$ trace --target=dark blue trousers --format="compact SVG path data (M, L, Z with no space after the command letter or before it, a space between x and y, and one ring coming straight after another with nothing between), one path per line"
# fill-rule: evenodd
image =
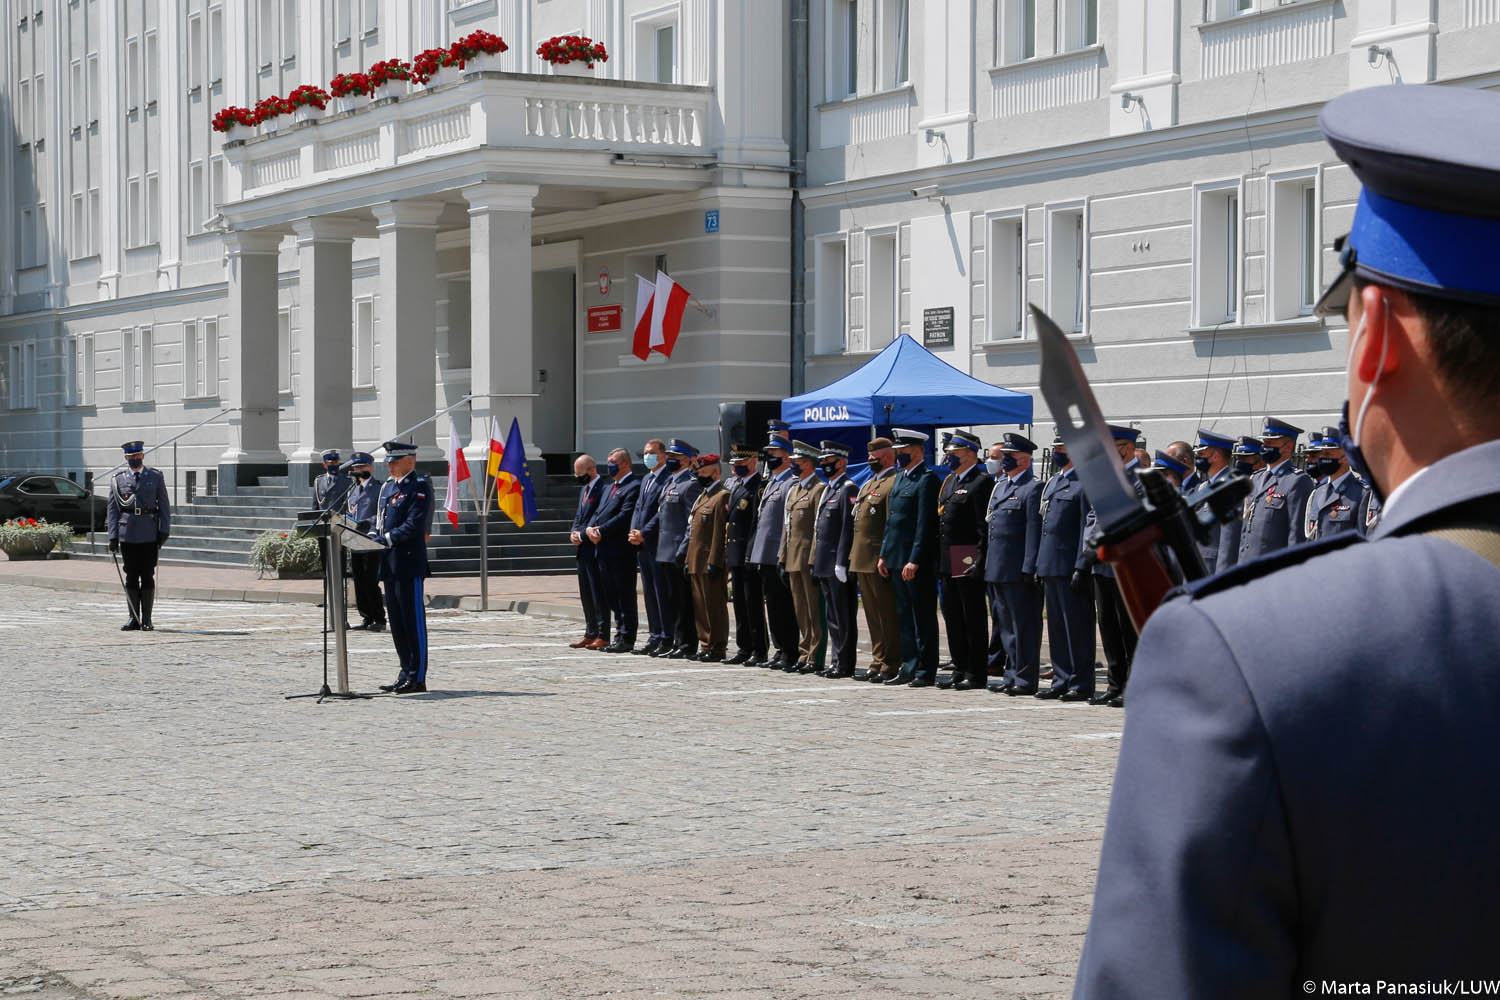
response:
M895 594L902 655L901 675L905 678L935 680L938 666L937 614L938 592L936 573L931 571L920 571L912 581L902 581L899 571L892 571L889 577Z
M634 646L638 625L638 606L636 598L636 564L633 552L609 551L600 549L598 555L599 571L604 594L609 611L613 616L616 641Z
M609 640L610 635L610 623L609 609L596 552L593 545L585 543L579 547L576 554L580 596L586 622L585 638Z
M648 641L660 643L666 639L660 607L659 590L660 586L656 560L653 553L648 553L645 546L638 546L636 550L636 559L640 575L641 589L646 607L648 628Z
M1068 577L1044 577L1047 630L1053 676L1052 688L1059 691L1071 690L1092 696L1095 689L1095 609L1090 593L1080 594L1073 591Z
M990 619L990 628L988 648L989 677L1005 677L1008 660L1008 651L1003 625L1005 614L1001 597L999 584L987 583L986 590Z
M386 579L384 598L389 628L400 663L400 673L397 683L408 682L425 683L427 668L427 633L424 602L424 580L420 577Z
M1020 582L998 584L1002 610L1002 628L1008 660L1004 682L1023 692L1034 692L1038 686L1040 667L1040 651L1042 624L1042 595L1031 584Z

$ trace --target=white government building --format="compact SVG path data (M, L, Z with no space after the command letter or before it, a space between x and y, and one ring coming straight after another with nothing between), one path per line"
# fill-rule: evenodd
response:
M313 466L324 447L368 449L469 394L478 398L452 411L464 439L482 448L491 414L519 418L531 452L559 455L670 434L714 446L720 401L775 399L829 382L906 332L957 367L995 384L1035 392L1039 354L1022 305L1034 300L1070 329L1108 417L1141 425L1154 447L1206 425L1248 434L1267 411L1308 427L1334 422L1342 398L1345 330L1308 315L1352 215L1358 185L1318 136L1321 104L1348 89L1393 82L1500 85L1500 0L109 0L0 0L0 185L0 419L0 470L98 475L119 461L121 440L160 441L229 409L179 442L179 461L201 492ZM452 81L225 141L209 128L214 112L453 41L478 27L501 34L510 51ZM640 362L629 352L635 280L661 266L697 296L673 358ZM606 44L612 57L585 78L557 74L533 52L550 35L582 32ZM440 461L446 417L417 432L426 458ZM1052 439L1039 397L1034 437Z

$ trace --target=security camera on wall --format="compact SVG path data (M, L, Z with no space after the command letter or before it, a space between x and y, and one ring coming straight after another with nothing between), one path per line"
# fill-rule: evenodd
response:
M918 186L910 189L911 197L919 199L929 199L938 197L940 192L939 186L935 184Z

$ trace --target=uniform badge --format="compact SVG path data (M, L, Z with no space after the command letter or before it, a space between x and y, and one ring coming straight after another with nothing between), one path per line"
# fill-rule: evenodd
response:
M878 507L872 504L869 509L869 515L872 516L876 515L878 512Z
M742 498L738 504L738 509L743 510L747 509L749 505L748 500Z

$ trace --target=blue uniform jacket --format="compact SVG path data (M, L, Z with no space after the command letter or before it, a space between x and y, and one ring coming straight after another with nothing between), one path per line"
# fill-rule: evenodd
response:
M1207 574L1213 574L1219 567L1224 533L1232 528L1235 532L1234 547L1236 554L1238 550L1238 526L1241 521L1237 518L1230 524L1216 521L1207 528L1207 540L1197 543ZM1226 466L1200 484L1199 490L1205 490L1217 487L1230 480L1233 474L1231 467ZM1194 498L1190 495L1186 498L1191 507Z
M847 563L847 550L840 551L846 524L852 521L852 510L860 486L845 475L827 486L821 498L815 522L812 575L819 579L836 578L835 566Z
M1337 483L1330 481L1317 485L1309 497L1305 512L1304 533L1308 539L1325 538L1346 531L1361 531L1360 513L1365 487L1352 473L1345 473Z
M642 481L631 472L617 483L611 482L604 485L601 499L587 526L600 528L601 539L597 546L600 556L630 556L633 548L628 541L628 534L640 493Z
M758 472L742 480L734 479L727 502L726 537L726 564L731 568L739 568L747 565L750 548L753 541L759 513L759 503L766 479Z
M107 511L108 539L124 543L146 543L157 542L167 537L170 531L170 498L162 473L154 468L143 466L138 470L124 469L117 471L112 479Z
M658 562L679 562L685 558L690 526L692 507L702 489L697 483L695 474L691 470L683 469L668 482L662 494L660 513L660 531L657 544L656 557Z
M1082 541L1082 534L1089 508L1075 469L1070 467L1065 471L1055 474L1042 490L1040 501L1041 515L1041 534L1036 556L1035 571L1038 576L1067 577L1074 571Z
M908 563L915 564L921 572L937 574L939 550L937 505L942 479L927 465L923 463L914 468L909 468L898 473L887 499L887 517L880 555L885 562L887 571L896 575Z
M1495 977L1494 929L1500 925L1500 869L1489 857L1500 823L1500 677L1493 648L1500 568L1452 541L1416 534L1435 514L1500 524L1500 440L1443 458L1410 483L1366 541L1348 533L1282 552L1198 583L1157 609L1142 632L1130 679L1129 700L1092 912L1074 997L1119 1000L1204 997L1220 1000L1317 995L1324 981L1418 983ZM1316 644L1282 639L1322 635Z
M426 578L429 574L426 540L433 503L433 489L429 478L413 471L400 480L388 479L381 488L375 530L391 547L381 554L380 576L381 580Z
M669 476L662 465L645 474L641 481L636 504L631 516L630 528L641 532L643 540L640 549L654 557L659 528L659 518L660 498Z
M357 521L367 521L373 528L377 515L380 495L383 484L372 477L361 482L357 480L350 488L346 499L345 514Z
M1246 500L1246 514L1240 544L1240 561L1244 562L1257 557L1306 540L1306 526L1302 516L1308 499L1314 488L1314 482L1307 474L1293 467L1288 459L1273 468L1262 470L1254 477L1251 496Z
M356 483L352 476L342 473L329 473L325 472L317 477L314 483L314 500L318 510L343 509L348 493Z
M752 564L774 566L778 563L781 538L784 529L786 496L791 485L795 480L795 473L789 467L766 482L761 496L757 524L750 548L748 562Z
M1080 544L1075 569L1087 569L1092 565L1092 572L1096 575L1112 578L1116 575L1111 564L1096 560L1092 551L1086 544ZM1141 467L1138 459L1131 459L1125 466L1126 479L1132 484L1138 496L1144 497L1144 489L1137 477L1137 472ZM1093 531L1097 523L1097 516L1090 502L1085 520L1084 539Z
M987 514L988 536L985 564L985 580L989 583L1020 583L1023 574L1035 574L1042 533L1042 519L1040 509L1042 486L1029 467L1013 479L1008 476L1000 477L991 495Z

